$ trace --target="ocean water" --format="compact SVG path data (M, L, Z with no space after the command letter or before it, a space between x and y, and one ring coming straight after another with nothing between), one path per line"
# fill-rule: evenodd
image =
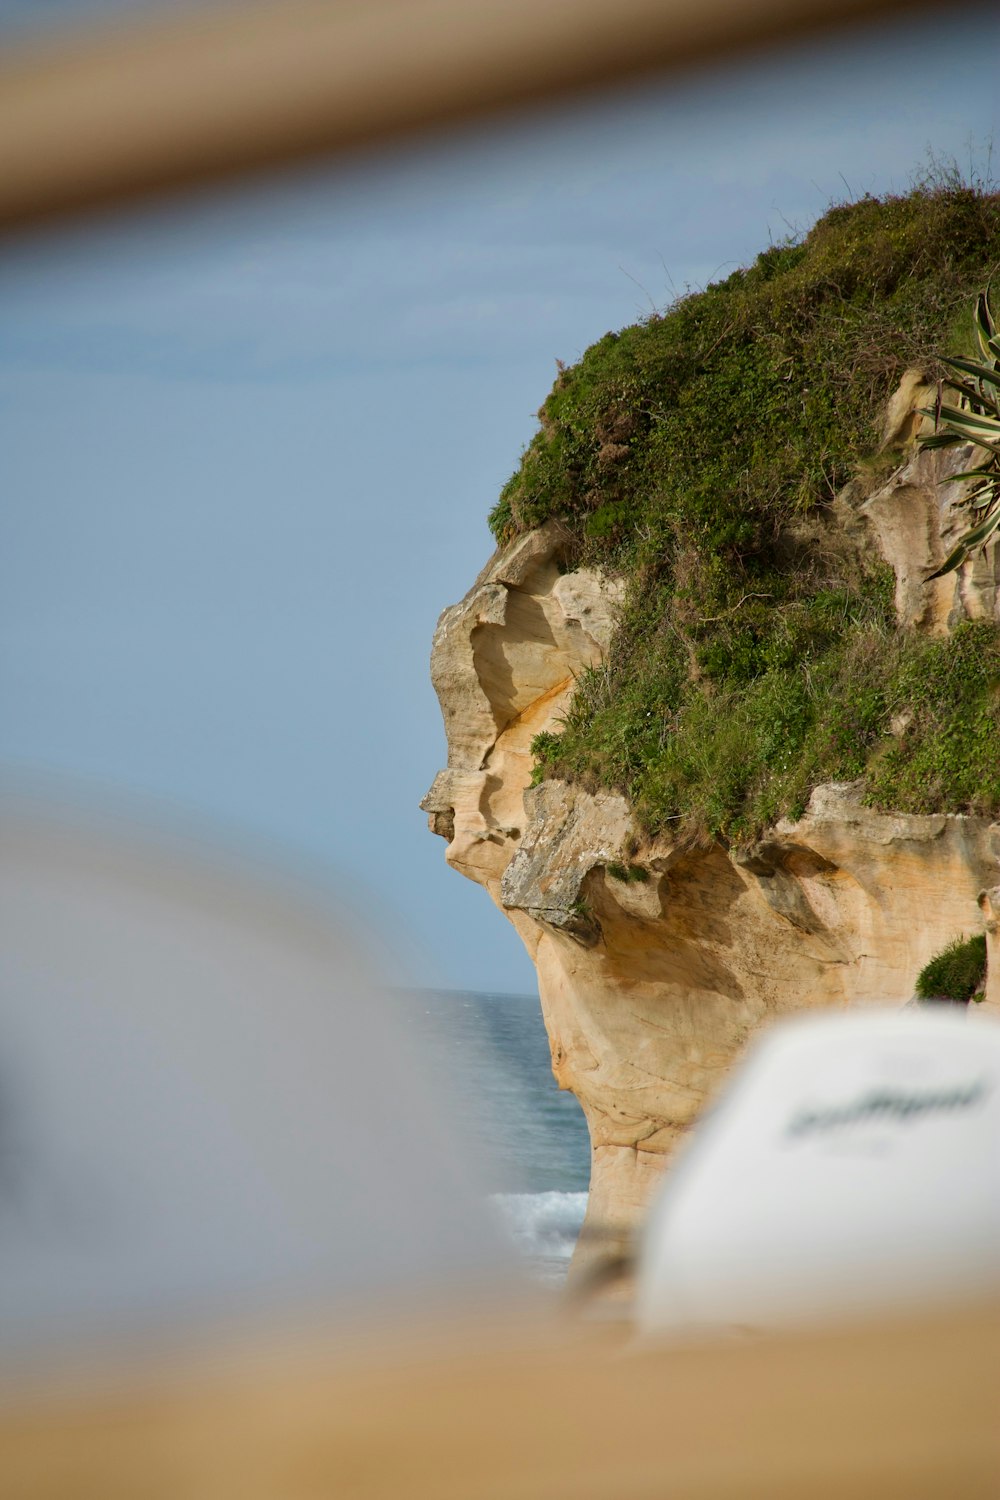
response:
M549 1047L537 996L461 991L404 990L397 996L423 1044L481 1175L483 1190L494 1206L502 1226L523 1253L534 1273L548 1282L563 1280L584 1215L590 1168L589 1138L582 1112L573 1095L559 1090L551 1073Z

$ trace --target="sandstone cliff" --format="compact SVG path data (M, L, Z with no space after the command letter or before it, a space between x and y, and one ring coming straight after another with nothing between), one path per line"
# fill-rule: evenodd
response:
M462 602L443 612L435 635L431 668L448 733L449 761L422 802L454 868L483 885L517 930L535 964L556 1079L580 1099L594 1150L587 1229L578 1257L601 1250L633 1227L676 1141L709 1099L747 1039L774 1016L806 1008L906 1004L921 966L956 935L986 929L991 962L986 1008L1000 1011L1000 825L976 817L887 815L864 807L861 782L819 786L799 822L781 822L750 850L640 841L625 798L552 780L531 788L531 738L558 725L580 671L600 661L614 630L621 584L594 571L564 571L561 525L554 520L500 549ZM925 581L963 522L952 506L960 487L947 481L968 456L962 451L912 452L910 457L874 495L849 485L837 502L841 525L864 545L877 545L896 573L898 618L914 628L943 633L962 618L1000 617L1000 554L996 548L943 580ZM913 378L894 421L906 423L921 390Z

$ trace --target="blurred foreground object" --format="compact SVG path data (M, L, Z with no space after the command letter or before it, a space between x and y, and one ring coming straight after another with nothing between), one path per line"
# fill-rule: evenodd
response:
M181 846L9 806L0 815L3 1007L0 1023L0 1470L3 1492L22 1500L285 1500L627 1500L879 1496L879 1500L992 1499L1000 1466L994 1404L1000 1309L995 1303L805 1339L622 1353L620 1332L558 1325L507 1297L506 1262L384 1000L328 913L288 887Z
M637 1314L643 1332L679 1335L767 1329L889 1315L893 1310L932 1308L1000 1295L1000 1024L954 1011L911 1011L803 1017L776 1027L755 1046L713 1111L701 1122L652 1208L641 1248Z
M422 1306L426 1298L452 1301L502 1279L506 1257L408 1037L336 916L313 892L184 843L7 801L0 808L0 1377L116 1345L143 1349L250 1321L264 1327L378 1311L387 1301Z
M898 0L700 0L616 0L550 0L542 6L528 0L371 0L355 5L342 0L257 0L248 4L211 4L125 26L79 31L62 42L20 48L0 70L0 227L89 209L131 197L367 144L592 87L730 56L741 48L797 38L813 29L904 10ZM907 18L923 7L909 3Z

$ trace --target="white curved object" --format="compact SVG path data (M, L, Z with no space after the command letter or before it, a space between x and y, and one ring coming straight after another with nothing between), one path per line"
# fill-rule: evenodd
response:
M647 1333L690 1334L813 1324L1000 1293L1000 1025L946 1008L813 1016L784 1023L758 1042L713 1111L703 1120L653 1206L642 1240L636 1309L638 1328Z

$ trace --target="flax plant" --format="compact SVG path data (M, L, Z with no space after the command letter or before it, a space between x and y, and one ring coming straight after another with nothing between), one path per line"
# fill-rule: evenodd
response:
M936 407L922 409L922 414L935 418L935 432L921 439L923 448L943 447L972 442L980 452L981 463L952 477L976 482L960 503L968 509L972 523L942 564L929 577L938 578L958 569L976 549L984 546L1000 525L1000 337L990 308L988 287L977 296L973 314L974 332L982 359L947 358L942 361L956 373L940 384ZM951 395L958 404L944 401L945 390Z

